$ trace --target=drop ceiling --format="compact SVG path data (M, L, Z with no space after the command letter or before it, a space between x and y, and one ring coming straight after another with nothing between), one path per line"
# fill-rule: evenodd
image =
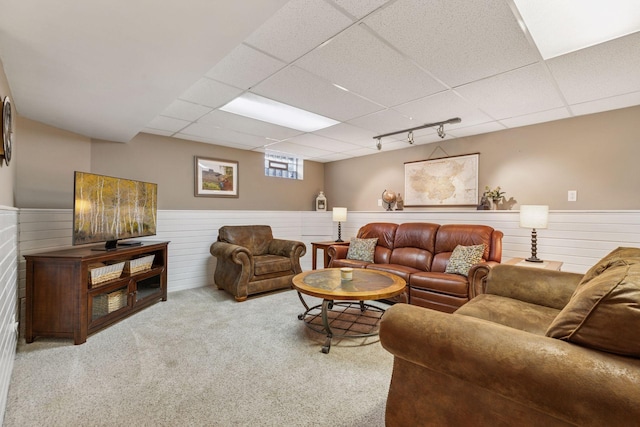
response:
M327 162L378 153L374 136L458 117L462 122L445 126L446 140L631 106L640 105L640 5L626 11L625 34L544 60L520 12L530 0L346 0L162 1L162 8L155 2L114 0L37 2L0 0L0 54L19 115L90 137L126 143L142 132L261 152L267 149L291 153L312 161ZM219 108L246 91L340 121L337 125L307 133L225 112ZM441 141L434 127L414 132L414 146ZM382 138L382 151L410 147L405 134ZM609 0L606 7L615 9L617 0ZM561 0L565 9L572 0Z

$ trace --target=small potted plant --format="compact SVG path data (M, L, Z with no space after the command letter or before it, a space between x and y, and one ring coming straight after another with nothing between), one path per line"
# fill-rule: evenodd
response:
M489 186L485 186L485 190L483 194L484 198L489 201L490 205L490 209L494 210L497 209L497 205L502 201L505 192L501 191L501 187L497 186L495 189L491 189Z

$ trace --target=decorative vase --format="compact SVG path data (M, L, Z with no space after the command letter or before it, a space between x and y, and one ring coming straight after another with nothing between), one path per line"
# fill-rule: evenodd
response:
M498 204L500 203L500 199L489 199L490 201L490 209L493 210L497 210L498 208Z

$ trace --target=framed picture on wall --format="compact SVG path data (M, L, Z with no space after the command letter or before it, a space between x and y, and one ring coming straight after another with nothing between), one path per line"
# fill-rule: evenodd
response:
M422 207L427 206L475 206L478 202L478 173L479 153L426 160L405 163L405 202L404 206Z
M224 197L235 198L239 197L238 184L238 162L234 161L195 156L195 197Z

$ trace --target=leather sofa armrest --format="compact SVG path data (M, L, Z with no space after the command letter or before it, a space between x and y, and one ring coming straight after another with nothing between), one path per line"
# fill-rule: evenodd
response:
M334 259L345 259L347 256L349 245L331 245L326 250L330 260L328 267L330 268L332 267L332 263Z
M493 261L489 261L472 265L468 272L469 288L469 299L471 299L478 295L485 293L486 287L486 278L490 270L500 263Z
M405 304L396 304L387 310L381 321L380 330L380 341L383 347L397 357L425 368L423 383L429 388L429 370L470 383L470 390L484 389L501 399L510 400L577 425L624 425L630 420L640 416L640 408L631 396L635 396L640 378L640 360L615 355L586 348L563 341L530 333L473 317L445 313ZM468 396L457 396L462 403Z
M489 293L558 309L562 309L568 303L583 275L581 274L542 269L533 267L526 267L500 264L493 267L487 275L485 293Z
M221 242L217 241L212 244L210 248L210 252L214 257L232 262L239 265L245 266L246 268L250 268L254 258L247 248L237 245L225 242ZM252 269L248 270L252 272Z

